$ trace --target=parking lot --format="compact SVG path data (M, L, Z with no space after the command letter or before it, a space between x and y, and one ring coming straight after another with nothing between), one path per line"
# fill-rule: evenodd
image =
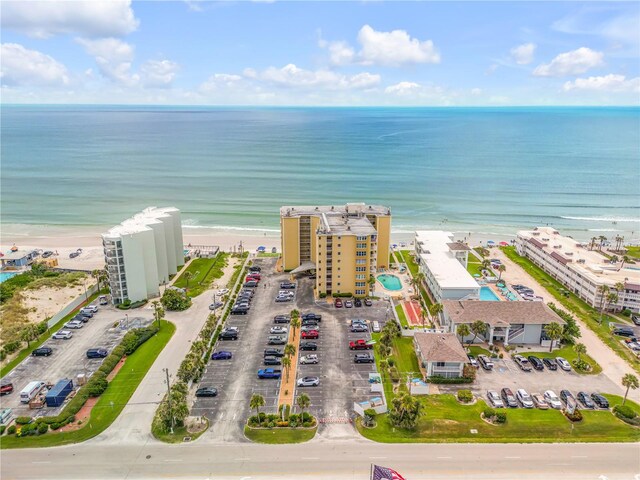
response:
M30 381L42 381L48 384L54 384L61 379L68 378L76 382L77 375L84 374L88 376L100 366L104 359L88 359L85 352L91 348L104 348L110 352L121 340L128 328L147 325L153 318L152 311L144 308L123 312L112 307L102 306L98 312L80 329L71 330L74 335L69 339L49 339L41 346L50 347L53 351L50 356L35 357L29 356L8 374L2 381L10 381L14 387L13 393L2 397L2 408L12 408L12 416L33 416L56 415L63 407L53 408L47 407L37 410L31 410L28 405L20 402L20 392ZM123 321L126 314L129 321ZM120 326L113 328L120 321Z
M349 419L354 401L361 401L376 395L369 392L368 374L375 371L375 364L354 364L353 359L356 352L349 350L348 342L357 338L370 339L369 333L349 333L349 319L362 318L370 321L377 320L384 325L388 302L375 300L372 307L337 309L323 300L313 301L313 281L305 276L297 279L296 295L293 301L277 303L275 299L280 289L280 282L289 280L289 274L274 272L275 258L257 259L254 263L262 268L260 283L253 298L248 315L229 315L226 326L239 326L239 338L235 341L218 341L214 351L226 350L234 353L231 360L210 360L202 380L198 386L212 386L218 389L217 397L196 398L192 410L192 415L205 415L213 422L209 434L219 440L245 440L242 432L247 416L251 414L248 404L253 393L263 395L266 405L260 410L271 413L277 412L277 402L280 380L257 379L257 369L266 368L263 364L264 349L269 348L283 348L283 345L271 346L267 344L270 328L274 326L273 317L280 314L289 314L292 309L298 309L302 314L313 312L323 316L319 326L319 339L313 341L319 345L317 351L301 351L294 361L298 363L296 378L307 376L319 376L321 385L314 387L296 387L295 398L303 391L312 399L310 411L320 419ZM316 354L320 362L315 365L299 365L299 355Z

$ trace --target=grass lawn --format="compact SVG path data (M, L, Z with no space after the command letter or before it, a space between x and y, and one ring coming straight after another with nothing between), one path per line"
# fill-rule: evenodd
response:
M89 297L88 301L84 302L53 326L46 331L36 340L30 343L29 347L25 348L12 360L5 365L0 370L0 378L3 377L9 373L23 360L30 355L32 351L40 346L51 337L51 335L63 327L64 324L77 314L79 309L96 299L101 292L97 292Z
M599 323L600 313L574 294L569 292L567 297L563 294L566 290L564 286L526 258L517 254L514 247L500 247L507 257L520 266L552 295L556 301L584 322L590 329L596 333L601 340L615 351L618 355L629 363L636 372L640 373L640 360L627 348L622 345L617 337L613 335L608 327L608 323L615 320L606 314L603 317L602 324Z
M554 349L553 352L545 351L538 352L520 351L519 353L526 356L529 355L534 355L540 358L548 358L563 357L572 364L573 360L577 360L577 355L573 349L573 345L567 345L560 349ZM588 372L578 371L578 373L585 374L598 374L602 372L602 368L593 358L588 355L581 355L581 359L585 361L591 365L592 370Z
M492 356L492 352L482 347L473 345L475 346L471 346L467 349L469 353L470 354L476 356L476 357L481 354L491 357Z
M157 432L152 429L152 433L155 438L166 443L184 443L183 441L184 437L191 437L190 443L194 441L198 438L205 432L206 432L210 425L209 420L205 417L203 417L205 421L205 425L203 429L196 433L191 433L187 431L186 427L181 427L174 429L174 434L168 433L166 434Z
M298 428L294 428L255 429L245 426L244 433L247 438L252 441L257 443L276 444L281 444L302 443L311 440L315 435L317 431L317 427L312 429Z
M43 435L18 438L14 436L3 436L0 448L19 448L50 447L82 442L99 434L107 428L119 415L158 356L175 332L175 325L163 319L160 332L145 342L131 355L127 358L123 366L110 383L106 391L100 396L98 401L91 411L90 418L84 427L76 431L60 433L49 432Z
M280 256L280 254L278 253L269 253L265 252L263 253L259 253L257 254L257 258L276 258Z
M202 293L210 287L214 280L222 277L224 268L227 264L228 253L218 253L215 258L198 258L193 260L186 269L183 270L178 279L174 282L174 286L180 288L186 288L188 296L192 298L196 297ZM188 271L192 276L187 280L185 275Z
M390 252L389 255L389 265L391 265L395 263L396 263L395 260L394 255L393 257L393 252Z
M413 278L418 274L418 265L414 260L411 255L411 251L407 250L400 250L398 252L407 266L410 273ZM422 285L421 284L420 289L421 295L427 307L430 308L433 304L431 299Z
M408 322L406 316L402 307L402 305L396 305L395 308L397 314L401 324L403 328L409 328Z
M629 246L625 247L626 250L628 255L635 258L640 260L640 246Z
M611 409L616 405L622 405L623 400L623 396L621 396L610 394L603 394L609 401ZM624 405L631 408L636 412L636 414L640 415L640 405L631 400L628 397ZM630 390L631 395L632 390Z
M413 337L401 337L393 339L393 352L391 357L395 359L397 367L404 380L406 380L406 373L419 373L420 371L417 355L416 355L413 343Z
M486 405L482 399L473 405L460 405L453 395L431 395L420 397L423 403L425 413L415 430L410 430L395 428L390 424L386 415L381 415L376 418L377 424L376 428L363 428L358 421L357 428L362 435L371 440L386 443L400 443L423 442L448 443L460 442L481 443L497 442L510 443L554 442L636 442L640 440L640 429L628 425L618 419L609 411L583 411L584 420L572 425L559 410L547 410L507 409L507 423L500 426L489 425L479 417ZM477 430L475 434L470 432L471 428Z
M470 255L469 260L467 266L467 270L471 275L475 274L482 275L482 263L478 261L472 261L472 257Z

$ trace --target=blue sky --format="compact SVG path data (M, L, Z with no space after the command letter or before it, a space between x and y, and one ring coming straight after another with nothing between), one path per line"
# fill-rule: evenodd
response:
M106 2L2 1L2 102L7 103L107 103L245 105L640 105L640 4L636 2L609 3L583 2L441 2L437 3L401 2L134 2L115 0Z

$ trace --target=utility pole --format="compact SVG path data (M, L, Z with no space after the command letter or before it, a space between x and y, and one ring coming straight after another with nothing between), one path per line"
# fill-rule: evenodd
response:
M167 368L164 369L164 370L166 374L166 381L168 393L168 403L169 411L171 422L170 433L173 434L174 432L174 417L171 402L170 384L169 373Z

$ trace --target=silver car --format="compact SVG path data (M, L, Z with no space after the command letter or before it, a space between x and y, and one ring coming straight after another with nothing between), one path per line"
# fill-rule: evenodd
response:
M60 330L52 335L53 340L54 339L70 339L73 335L74 334L70 331L66 330Z
M273 326L272 328L271 326L270 333L273 334L285 334L289 331L288 330L286 327L280 326Z
M319 384L319 377L313 376L307 376L300 378L297 382L297 386L300 387L318 386Z
M504 403L501 397L498 392L490 390L487 392L487 396L491 405L495 408L504 408Z
M82 321L74 320L73 321L67 322L64 326L65 328L78 329L82 328L84 326Z
M518 389L516 393L516 397L521 404L524 408L534 408L534 405L533 400L529 394L523 389Z
M556 357L556 362L562 370L569 371L572 369L570 364L567 360L562 357Z
M553 391L549 390L548 390L544 392L544 398L550 407L556 409L560 410L563 406L562 403L559 398Z
M305 355L300 357L300 363L303 364L317 364L318 362L318 356L315 354L308 354L310 355Z

